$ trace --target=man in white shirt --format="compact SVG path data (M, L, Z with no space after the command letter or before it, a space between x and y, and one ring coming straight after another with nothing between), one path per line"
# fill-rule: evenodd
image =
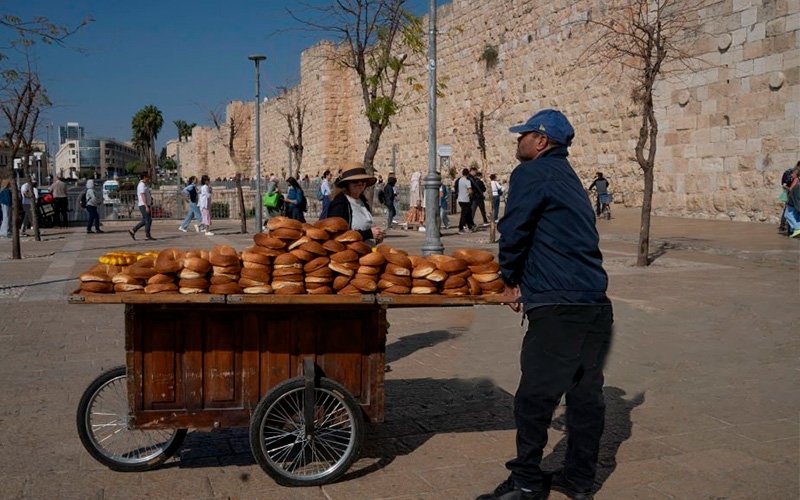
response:
M38 195L38 189L36 189L36 181L30 180L21 185L20 192L22 200L22 205L24 212L24 216L22 224L22 235L27 237L27 230L32 228L32 210L35 205L35 201Z
M472 184L469 178L469 169L465 167L462 171L462 176L457 180L455 185L457 196L457 200L461 211L459 223L459 233L463 233L465 227L474 232L477 229L473 221L471 200L472 192Z
M135 234L140 228L145 227L146 240L156 240L151 235L151 228L152 218L151 214L152 200L151 191L149 187L150 177L148 173L142 173L140 181L137 186L137 200L142 219L133 229L129 230L130 237L135 240Z
M325 170L323 174L319 192L320 194L320 201L322 202L322 206L319 219L323 219L328 217L328 209L330 205L331 200L331 196L332 191L330 183L331 174L330 170Z

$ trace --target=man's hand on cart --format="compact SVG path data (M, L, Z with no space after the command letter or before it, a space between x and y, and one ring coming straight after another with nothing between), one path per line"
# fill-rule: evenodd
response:
M507 284L500 296L501 299L508 299L502 302L506 304L515 312L520 312L522 304L518 302L521 295L520 291L518 286L510 287Z

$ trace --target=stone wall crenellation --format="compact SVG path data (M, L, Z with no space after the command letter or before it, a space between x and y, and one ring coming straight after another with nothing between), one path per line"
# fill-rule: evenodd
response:
M698 23L689 66L670 66L656 88L656 113L659 123L654 209L655 213L741 220L775 221L779 213L777 198L780 173L800 160L800 3L793 0L711 0ZM582 63L581 54L597 35L590 20L602 18L607 4L598 0L558 0L549 3L514 0L454 1L438 10L437 73L446 88L438 102L437 143L453 146L452 167L482 164L474 129L476 116L484 111L488 170L506 179L515 165L516 138L506 130L542 107L557 107L566 113L577 131L570 159L587 186L596 170L601 170L611 179L616 201L633 207L641 203L642 175L633 155L640 119L631 98L631 81L608 69ZM283 114L289 101L299 99L307 105L302 172L312 176L363 157L369 130L355 73L335 63L336 45L323 41L302 53L300 83L286 94L261 106L262 173L288 174L287 127ZM228 154L228 124L218 129L196 126L191 141L180 146L185 175L232 176L237 168L247 176L253 176L253 103L232 102L227 109L228 116L248 115L234 143L235 159ZM385 176L389 171L393 145L397 146L397 173L403 182L415 171L427 171L427 91L415 92L405 83L399 90L406 103L383 134L374 167ZM426 61L423 55L411 61L406 75L427 86ZM480 56L488 45L498 49L497 65L489 68Z

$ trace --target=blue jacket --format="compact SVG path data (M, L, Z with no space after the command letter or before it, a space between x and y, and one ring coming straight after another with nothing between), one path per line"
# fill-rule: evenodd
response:
M505 214L499 224L499 261L502 277L508 285L519 286L526 311L537 306L553 304L596 304L609 302L606 294L608 279L602 265L602 255L599 249L599 236L596 229L594 211L580 181L567 160L567 147L560 146L549 150L540 158L522 163L515 168L510 179Z

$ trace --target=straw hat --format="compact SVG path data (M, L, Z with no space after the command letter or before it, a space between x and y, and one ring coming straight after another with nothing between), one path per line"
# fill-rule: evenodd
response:
M346 165L341 175L336 179L335 184L338 187L343 187L348 182L360 180L366 180L368 186L374 185L377 181L376 177L368 174L366 170L361 163L353 162Z

